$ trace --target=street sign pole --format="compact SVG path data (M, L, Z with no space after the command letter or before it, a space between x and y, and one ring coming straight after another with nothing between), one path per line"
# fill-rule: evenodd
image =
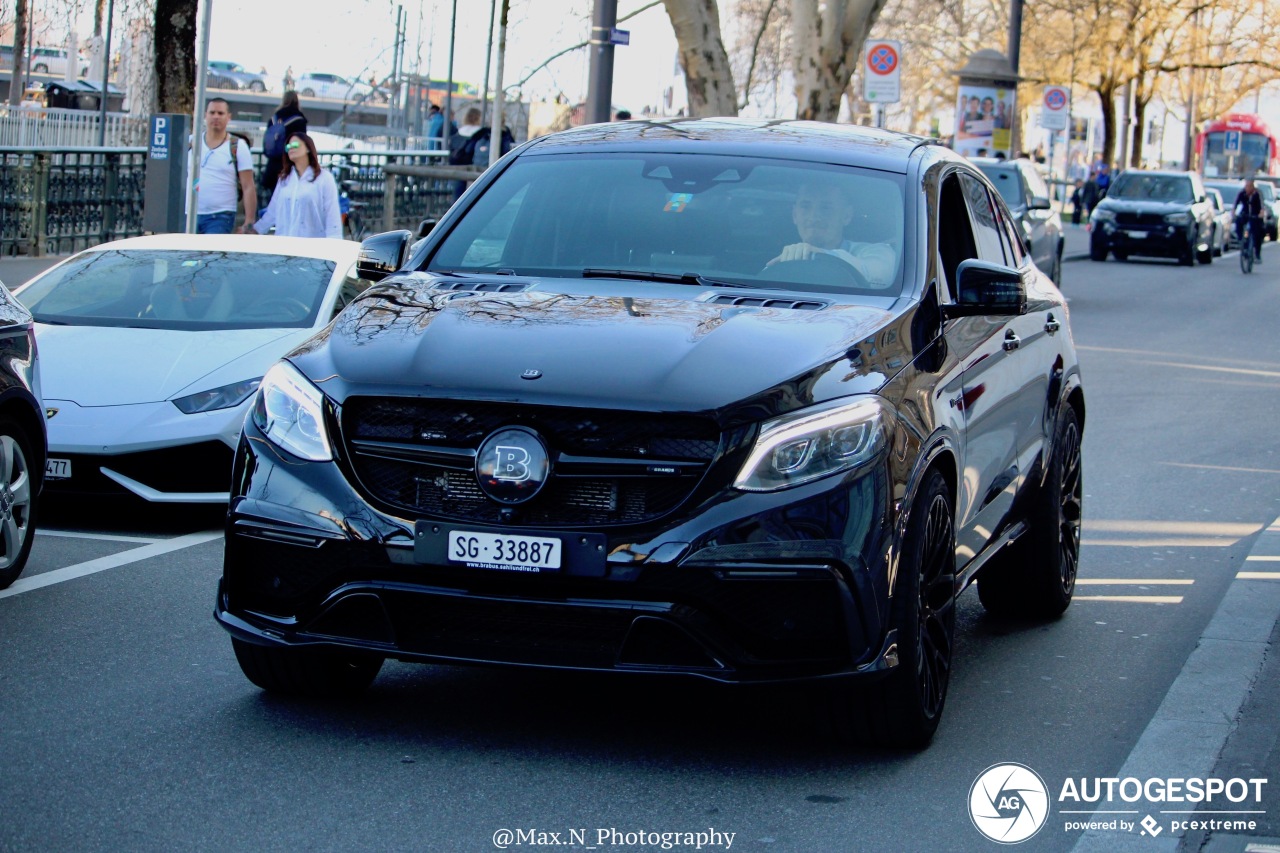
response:
M595 0L592 28L590 42L589 80L585 119L588 124L608 122L611 118L611 101L613 78L614 45L611 40L611 35L617 23L617 0Z

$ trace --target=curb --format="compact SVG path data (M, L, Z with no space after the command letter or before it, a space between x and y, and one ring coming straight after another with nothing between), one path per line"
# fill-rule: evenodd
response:
M1249 579L1241 577L1242 572L1259 570L1280 572L1280 562L1248 562L1262 556L1280 561L1280 519L1275 520L1260 535L1178 676L1116 776L1120 778L1203 778L1211 776L1228 737L1236 729L1240 712L1252 689L1265 660L1271 634L1280 618L1280 579ZM1085 831L1074 846L1072 853L1176 853L1185 833L1153 838L1143 835Z

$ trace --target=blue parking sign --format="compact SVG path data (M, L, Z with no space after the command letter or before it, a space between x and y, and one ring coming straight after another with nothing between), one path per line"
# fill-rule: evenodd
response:
M169 119L161 115L156 115L151 117L150 140L150 159L157 160L164 160L169 158L170 136Z
M1241 131L1235 130L1229 130L1224 132L1224 152L1227 154L1241 154L1241 147L1242 135Z

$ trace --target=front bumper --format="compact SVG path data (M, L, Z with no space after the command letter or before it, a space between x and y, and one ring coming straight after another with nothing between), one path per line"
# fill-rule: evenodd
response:
M731 683L878 675L897 663L895 636L888 628L888 565L893 515L886 466L869 466L858 475L817 482L780 493L699 495L652 529L504 531L585 538L602 545L601 559L570 562L561 573L525 574L426 562L414 547L415 523L381 511L361 497L335 463L306 463L281 454L248 423L235 460L224 566L214 616L234 637L278 647L325 645L354 648L405 660L687 674Z
M1190 244L1193 251L1199 248L1187 226L1173 225L1122 224L1105 222L1095 224L1093 239L1109 249L1135 255L1178 257L1184 254Z

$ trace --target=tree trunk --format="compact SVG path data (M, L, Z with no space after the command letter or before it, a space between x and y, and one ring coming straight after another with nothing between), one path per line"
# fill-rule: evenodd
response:
M105 15L105 9L107 0L95 0L94 13L94 30L93 35L100 38L103 34L103 30Z
M1140 96L1135 96L1133 112L1134 124L1132 128L1130 166L1134 168L1141 168L1143 160L1143 150L1146 132L1145 121L1145 112L1150 98L1145 99Z
M721 37L717 0L663 0L678 42L681 63L686 79L690 116L736 116L738 111L735 87L727 53Z
M186 0L156 0L154 35L154 66L157 85L157 104L159 112L192 114L194 107L196 52L196 26L197 4Z
M15 106L21 103L24 87L22 83L24 76L23 72L27 47L26 40L28 33L28 0L16 0L16 16L14 32L13 53L13 68L10 81L9 103Z
M858 66L864 42L887 0L844 0L840 2L820 2L816 0L792 0L792 50L794 58L798 119L834 121L839 117L842 95Z
M1117 86L1114 80L1107 80L1092 87L1100 98L1104 133L1102 156L1105 163L1112 164L1116 143L1116 114L1114 102Z

